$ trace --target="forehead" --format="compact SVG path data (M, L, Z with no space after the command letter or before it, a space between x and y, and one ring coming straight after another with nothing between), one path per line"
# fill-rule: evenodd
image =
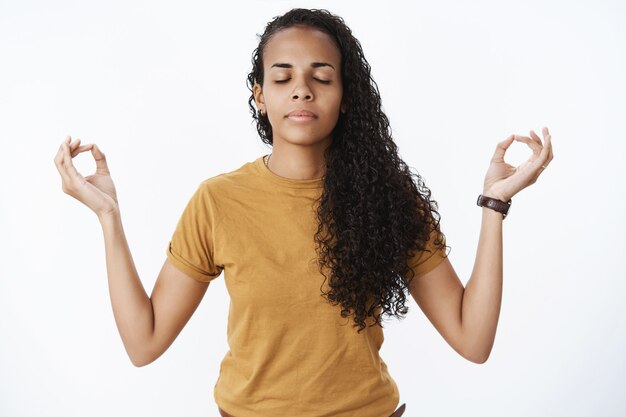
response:
M331 36L317 29L300 25L283 29L273 35L269 40L263 52L264 62L264 66L268 67L277 62L284 62L291 63L295 66L300 65L307 66L314 61L321 61L331 63L337 68L340 63L341 55L339 50L335 42Z

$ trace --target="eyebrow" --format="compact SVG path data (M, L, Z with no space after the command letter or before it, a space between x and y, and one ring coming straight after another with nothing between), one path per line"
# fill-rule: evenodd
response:
M328 63L322 62L312 62L310 66L314 68L325 67L330 67L334 70L335 70L334 66ZM274 67L285 68L293 68L293 65L289 63L274 63L270 68L270 69Z

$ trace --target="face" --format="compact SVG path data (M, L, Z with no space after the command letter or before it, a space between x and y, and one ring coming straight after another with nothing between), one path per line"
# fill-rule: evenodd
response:
M341 55L339 50L329 35L316 29L301 25L287 28L275 33L267 43L263 53L264 69L263 87L256 83L253 90L257 107L267 114L272 128L274 146L279 140L295 144L308 145L332 140L331 134L337 122L342 105ZM314 113L314 117L290 117L289 112L304 110Z

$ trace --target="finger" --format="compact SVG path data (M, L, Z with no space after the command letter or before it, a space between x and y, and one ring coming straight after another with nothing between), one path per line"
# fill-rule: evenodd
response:
M539 157L538 160L540 162L539 164L544 170L548 165L552 158L551 135L547 132L547 128L544 128L543 132L545 136L545 144Z
M526 143L536 155L540 154L540 153L542 149L542 145L537 144L534 140L529 137L525 136L517 135L513 135L515 136L515 140Z
M56 166L62 178L62 189L66 194L73 195L72 191L75 187L76 177L80 175L73 166L71 162L71 158L69 156L69 148L68 141L62 142L62 144L55 159Z
M547 127L544 127L543 130L545 146L551 149L552 149L551 135L549 132Z
M75 157L79 154L88 150L90 150L93 146L93 144L86 144L88 145L83 145L78 147L73 150L72 149L71 155L73 159Z
M551 135L548 133L546 137L546 145L549 149L548 163L549 162L553 159L553 149L551 139ZM547 127L546 130L547 132Z
M543 144L539 136L532 130L530 130L530 135L533 140L537 143L541 145L543 145Z
M503 162L505 153L508 148L512 143L514 139L515 135L510 135L508 138L500 142L496 145L496 148L494 154L492 158L492 161L497 162Z
M546 136L548 141L548 145L547 146L549 150L548 153L548 157L547 164L544 164L544 166L546 166L551 162L554 157L554 153L552 150L552 136L548 135L549 136Z
M74 141L70 142L69 146L70 148L70 152L71 152L80 145L81 141L81 139L77 139Z
M68 176L70 183L77 179L80 175L76 169L73 164L72 159L70 152L69 146L66 142L61 146L63 147L62 152L62 165L67 176Z
M105 174L110 174L106 160L106 156L95 143L91 149L91 151L93 156L96 162L96 173Z
M60 174L65 185L71 181L71 177L69 176L67 171L65 154L67 150L67 148L71 142L71 137L69 134L61 144L57 153L54 160L55 161L55 165Z
M62 178L63 183L65 184L69 182L69 177L66 172L64 165L64 145L68 143L65 140L60 146L54 159L55 166Z

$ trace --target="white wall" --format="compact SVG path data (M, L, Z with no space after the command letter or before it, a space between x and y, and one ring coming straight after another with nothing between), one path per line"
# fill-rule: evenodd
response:
M248 111L245 80L257 39L268 21L294 7L326 8L344 18L364 47L403 158L422 175L438 201L454 267L464 283L470 278L482 215L475 202L496 143L513 133L525 135L548 125L552 135L555 158L536 184L515 195L510 215L504 222L504 295L496 340L490 359L482 366L466 361L450 348L411 299L408 318L385 325L386 340L381 353L407 404L407 416L616 416L625 414L626 276L620 259L624 254L626 95L625 3L616 1L476 1L472 2L276 1L223 2L216 7L200 1L154 2L7 1L0 3L0 248L0 416L217 416L212 393L226 345L228 297L222 276L211 285L200 307L170 349L152 365L135 369L126 355L114 321L109 298L101 230L94 213L64 193L52 159L66 135L99 145L106 154L118 192L126 234L143 284L150 293L165 257L165 248L186 202L202 179L233 169L270 151L257 136ZM515 166L531 155L528 146L515 142L505 156ZM88 152L74 160L80 171L88 175L95 167Z

